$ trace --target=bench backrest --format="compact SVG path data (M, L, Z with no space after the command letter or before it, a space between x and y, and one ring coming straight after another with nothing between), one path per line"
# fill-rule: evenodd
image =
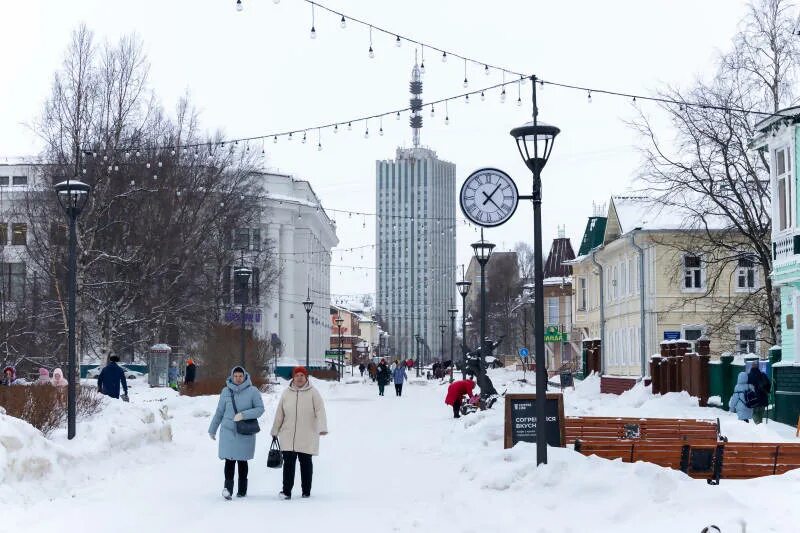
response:
M705 439L719 440L719 429L718 422L714 420L641 418L619 417L566 417L565 430L567 443L573 443L577 438L588 439L606 438L611 439L681 439L685 438L694 440Z

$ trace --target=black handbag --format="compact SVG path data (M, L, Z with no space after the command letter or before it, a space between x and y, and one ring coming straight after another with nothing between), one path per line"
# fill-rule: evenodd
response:
M273 437L271 445L268 453L267 464L268 468L279 468L282 466L283 460L279 442L277 437Z
M243 435L253 435L260 432L260 427L258 423L257 419L243 419L235 422L235 428L237 433ZM231 391L231 397L234 410L235 413L238 413L238 409L236 405L234 394Z

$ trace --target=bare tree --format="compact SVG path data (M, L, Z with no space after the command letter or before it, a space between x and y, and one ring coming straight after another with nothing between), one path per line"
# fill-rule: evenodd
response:
M711 327L718 332L729 331L734 318L743 314L757 317L763 341L774 343L778 338L777 300L770 277L772 263L769 166L764 156L750 152L747 144L754 134L753 123L765 115L751 112L774 112L793 101L792 85L797 73L797 51L789 2L783 0L757 0L751 4L730 52L722 56L712 80L698 80L691 89L665 88L660 95L682 104L660 104L669 121L672 131L659 133L651 118L641 111L631 125L644 139L641 179L656 208L681 211L691 239L676 246L677 250L701 253L710 266L706 293L689 298L707 298L718 288L721 277L735 271L741 260L754 262L758 269L758 282L752 292L715 300L719 310L718 319Z
M42 159L52 163L25 200L28 219L35 222L30 225L29 255L36 268L46 279L49 299L42 304L42 313L63 334L66 329L65 278L65 216L52 194L52 183L77 175L92 186L88 202L78 222L78 329L82 351L103 359L114 352L137 353L153 341L164 340L173 344L200 343L207 328L219 321L221 306L230 303L230 267L237 258L232 236L236 228L249 228L259 224L261 188L256 171L259 156L248 147L222 143L220 135L204 137L188 97L181 98L173 118L164 111L148 89L149 64L135 35L122 38L116 45L95 46L91 32L82 26L75 31L62 68L55 76L52 93L35 128L47 145ZM264 240L249 245L248 259L257 270L253 293L247 300L255 300L274 283L277 274L271 242ZM55 352L63 339L49 343Z

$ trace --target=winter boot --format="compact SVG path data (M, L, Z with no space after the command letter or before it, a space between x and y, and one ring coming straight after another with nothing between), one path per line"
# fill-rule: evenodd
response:
M245 497L247 493L248 480L246 479L242 479L241 476L238 480L238 488L236 496L239 498Z
M226 479L224 484L224 488L222 492L223 497L227 500L231 500L232 496L233 486L233 480L228 480Z
M291 498L291 494L287 494L282 491L280 492L279 493L279 497L284 500L290 500Z

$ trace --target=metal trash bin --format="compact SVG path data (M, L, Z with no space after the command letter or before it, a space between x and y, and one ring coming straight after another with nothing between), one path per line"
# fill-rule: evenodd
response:
M171 347L163 343L159 343L150 347L148 358L148 384L152 387L168 387L168 372L170 361L170 356L172 351Z

